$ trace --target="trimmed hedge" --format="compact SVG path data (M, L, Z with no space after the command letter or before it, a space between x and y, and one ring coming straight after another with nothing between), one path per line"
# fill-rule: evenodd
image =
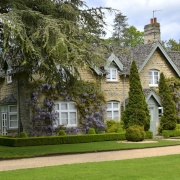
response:
M180 136L180 130L163 130L162 133L162 135L165 137L163 138L176 137Z
M83 143L94 142L108 141L121 140L125 140L125 135L123 132L122 134L116 133L112 133L110 134L100 134L82 135L76 135L66 136L62 136L36 137L30 137L25 139L21 138L16 138L0 137L0 145L5 146L15 147L30 146L48 145L67 144Z

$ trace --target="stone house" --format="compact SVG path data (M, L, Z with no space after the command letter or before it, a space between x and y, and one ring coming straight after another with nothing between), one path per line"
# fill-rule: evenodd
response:
M146 100L151 116L150 129L156 136L159 123L159 118L163 111L160 98L155 91L158 87L159 76L162 71L166 77L173 77L180 78L180 52L167 52L160 43L160 25L155 18L151 19L150 23L144 27L144 44L142 45L131 48L114 48L112 53L107 58L107 62L105 66L100 68L94 68L91 70L78 69L83 80L87 81L98 82L105 96L107 103L107 115L106 119L113 119L120 122L121 117L121 113L125 108L126 99L128 98L129 84L129 72L132 61L135 60L137 64L143 89L146 96ZM29 93L22 89L23 79L27 76L23 74L11 74L11 68L9 68L5 74L2 70L0 74L0 135L10 135L17 134L20 130L22 122L24 131L28 132L28 124L31 115L30 110L27 106L25 108L24 102ZM78 113L75 102L69 101L55 100L56 111L58 114L58 125L65 124L69 127L74 127L78 126Z

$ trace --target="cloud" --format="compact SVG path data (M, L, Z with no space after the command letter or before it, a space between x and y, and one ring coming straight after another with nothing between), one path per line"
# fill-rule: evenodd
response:
M127 16L128 20L128 23L131 27L131 25L135 26L138 30L143 31L145 25L150 23L150 20L153 16L156 17L161 26L161 39L164 40L174 39L178 42L180 38L179 34L180 30L180 11L179 9L180 5L180 1L178 0L169 0L171 1L163 0L86 0L88 6L98 7L100 6L107 7L111 7L113 8L121 11L123 15ZM108 25L107 30L107 37L110 37L113 29L112 27L113 23L114 15L110 15L109 13L106 13L106 17ZM159 11L154 11L157 10Z

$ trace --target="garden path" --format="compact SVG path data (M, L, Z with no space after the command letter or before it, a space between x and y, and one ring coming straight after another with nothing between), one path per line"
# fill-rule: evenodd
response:
M45 157L26 158L22 159L6 160L1 160L0 163L0 171L5 171L10 170L21 169L32 168L50 166L60 165L67 164L73 164L91 162L111 161L138 158L148 157L161 156L169 155L174 154L180 154L180 145L175 146L163 147L151 148L143 149L127 150L113 151L105 152L101 152L87 153L81 154L61 155Z

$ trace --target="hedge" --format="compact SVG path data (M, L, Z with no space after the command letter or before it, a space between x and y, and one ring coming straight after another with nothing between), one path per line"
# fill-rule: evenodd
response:
M165 137L163 138L176 137L180 136L180 130L163 130L162 133L162 135Z
M0 137L0 145L5 146L15 147L30 146L48 145L67 144L82 143L95 142L108 141L121 140L125 140L125 135L123 132L122 134L116 133L112 133L110 134L99 134L81 135L62 136L59 136L38 137L20 138L14 138L4 137Z

